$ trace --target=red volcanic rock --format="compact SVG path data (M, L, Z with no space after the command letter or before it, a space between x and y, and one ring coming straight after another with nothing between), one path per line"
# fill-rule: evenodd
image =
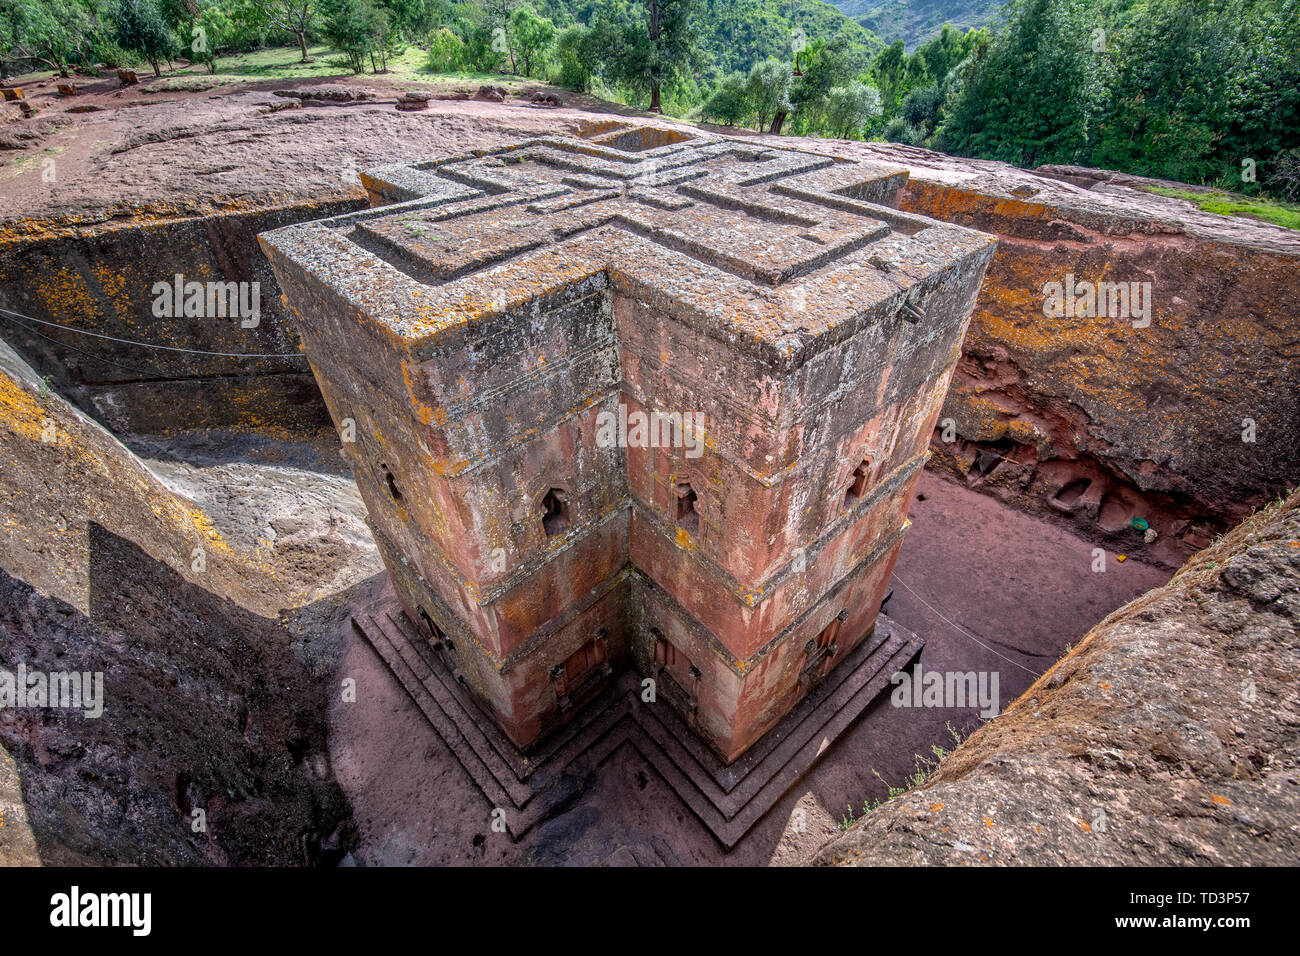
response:
M420 92L409 91L396 101L396 109L403 111L416 111L428 109L431 94Z

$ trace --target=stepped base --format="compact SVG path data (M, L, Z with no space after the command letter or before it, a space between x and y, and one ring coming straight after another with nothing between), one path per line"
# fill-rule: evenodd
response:
M724 765L666 702L646 703L641 700L641 676L629 670L588 703L573 718L526 754L514 746L479 709L390 595L390 599L353 619L353 627L378 653L494 807L504 809L507 831L516 840L580 794L585 780L620 746L630 742L725 847L731 848L814 764L820 755L890 684L890 678L916 660L924 641L881 613L871 634L767 734L732 764Z

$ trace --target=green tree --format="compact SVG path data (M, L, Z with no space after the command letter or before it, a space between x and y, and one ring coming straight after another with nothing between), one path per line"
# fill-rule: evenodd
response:
M217 2L211 2L201 7L193 21L188 47L194 59L207 65L211 73L216 73L216 53L230 44L235 35L235 27L224 6Z
M300 62L308 62L307 37L313 28L317 17L318 7L317 0L240 0L246 9L241 13L247 19L252 19L285 31L294 36L300 48L301 58Z
M599 62L599 56L594 47L592 30L577 22L558 32L555 43L555 57L558 83L566 88L584 93L590 92L592 79Z
M751 69L746 82L747 98L756 122L756 129L761 132L767 129L769 121L788 111L790 105L789 94L791 75L790 67L781 61L770 59L754 65Z
M737 126L748 120L752 112L749 101L746 75L739 72L733 72L722 79L716 86L701 108L701 116L707 121L715 122L730 126Z
M1013 0L1007 5L1008 17L981 58L972 58L962 91L943 122L946 148L961 155L980 155L1030 167L1047 162L1072 163L1086 160L1105 101L1105 60L1093 50L1093 31L1098 24L1092 0Z
M365 60L372 46L372 28L373 6L370 0L320 0L321 32L334 51L343 53L354 73L363 73Z
M179 51L179 44L176 37L163 17L155 0L120 0L114 15L115 30L117 42L125 49L143 56L150 64L156 76L161 77L161 61L175 56Z
M591 23L602 56L604 72L608 78L637 93L650 93L650 112L662 113L662 87L695 64L699 58L693 17L695 0L643 0L626 7L602 6Z
M0 6L0 51L18 57L27 57L43 63L64 77L69 76L70 63L84 59L84 50L94 29L91 12L85 4L71 0L5 0Z
M829 40L818 39L811 42L797 59L804 69L793 76L790 91L790 108L797 133L807 133L827 128L825 114L831 89L844 86L854 80L857 71L848 41L842 37L834 37Z
M855 81L846 85L833 88L828 92L826 110L827 124L833 135L839 138L849 138L854 133L861 130L868 120L881 113L881 96L875 88L864 83Z
M531 76L533 68L544 58L555 35L555 29L552 21L539 15L531 5L525 3L514 9L510 15L510 43L525 76Z
M694 0L646 0L646 16L649 53L647 64L648 80L651 94L650 111L661 113L661 86L684 68L696 57L696 34L691 20L694 9Z

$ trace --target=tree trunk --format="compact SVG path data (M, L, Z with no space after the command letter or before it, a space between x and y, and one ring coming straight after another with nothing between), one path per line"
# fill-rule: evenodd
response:
M296 36L300 45L301 57L300 62L304 63L308 62L308 54L307 45L305 39L305 31L300 32L296 32Z
M150 62L152 67L154 71L155 77L161 78L161 72L159 62L156 60L151 60Z
M785 120L787 116L787 111L781 110L775 114L769 133L773 135L780 135Z
M648 35L652 50L656 49L661 36L661 31L659 19L660 14L658 0L649 0ZM651 100L649 111L653 113L662 114L660 81L657 76L651 82Z

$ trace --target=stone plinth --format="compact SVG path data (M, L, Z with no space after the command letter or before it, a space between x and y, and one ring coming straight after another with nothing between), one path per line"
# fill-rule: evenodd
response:
M907 176L903 169L646 127L584 141L556 138L362 175L377 209L269 232L261 237L357 476L377 542L403 604L463 684L518 748L533 746L633 665L726 764L736 760L871 633L903 532L910 499L994 240L984 234L899 212L889 205Z

